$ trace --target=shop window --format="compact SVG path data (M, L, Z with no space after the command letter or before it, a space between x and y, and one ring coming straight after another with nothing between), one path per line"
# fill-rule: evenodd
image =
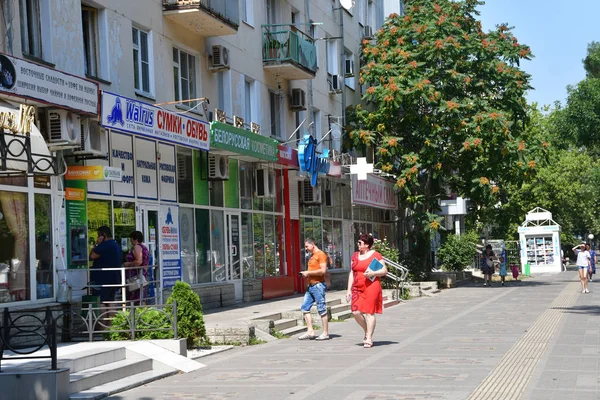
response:
M279 275L279 266L277 262L277 251L275 241L275 232L274 215L264 215L264 240L265 276L275 276Z
M35 227L36 281L37 299L54 298L54 278L53 270L52 229L52 220L51 197L48 195L36 194L34 199L35 203Z
M253 202L253 178L254 174L252 164L245 162L240 162L239 165L240 205L241 204L241 209L252 210Z
M223 181L209 181L209 190L210 206L223 207Z
M88 230L88 251L96 244L96 234L99 227L104 226L108 226L112 230L112 217L111 202L107 200L88 199L87 204ZM90 266L91 262L89 262Z
M211 260L210 237L210 229L209 210L201 209L196 209L195 213L196 249L196 263L197 273L196 275L198 283L206 283L211 282Z
M241 229L242 251L242 259L243 275L244 279L256 277L254 265L254 256L253 223L252 214L248 213L242 213L242 225Z
M277 169L275 171L275 179L274 194L275 200L274 207L275 205L274 211L279 213L284 212L284 201L283 178L283 174L284 174L283 170Z
M255 277L261 277L265 276L265 247L266 243L265 238L265 233L264 214L254 214L253 217L254 243L254 261Z
M192 204L194 199L193 172L193 157L192 150L190 149L178 146L176 155L177 159L177 182L179 203L183 203Z
M113 210L114 224L113 234L114 238L121 247L123 254L123 261L125 261L124 256L130 250L129 235L136 230L135 208L135 204L131 202L119 201L115 201Z
M181 255L182 271L182 278L184 282L191 283L196 283L195 268L195 258L196 246L194 240L194 209L181 207L179 208L180 227Z
M212 210L211 213L210 227L211 249L210 255L212 270L212 282L221 282L226 280L227 278L225 249L226 251L225 242L225 238L224 215L223 211L218 211Z
M336 268L336 269L344 267L343 262L343 251L344 247L343 242L342 221L333 221L332 225L333 241L334 245L332 255L332 268Z
M283 216L275 216L276 226L275 224L276 246L276 250L275 263L278 269L280 275L288 275L285 266L285 227L284 220Z
M40 12L40 4L39 0L19 0L21 24L22 48L23 55L24 54L42 59L42 36Z
M151 84L151 57L150 59L151 46L150 33L132 26L132 45L133 53L134 75L134 85L135 89L143 94L151 96L152 91Z
M28 300L31 298L30 283L29 253L28 202L27 193L7 191L0 191L0 237L2 241L0 248L0 303Z

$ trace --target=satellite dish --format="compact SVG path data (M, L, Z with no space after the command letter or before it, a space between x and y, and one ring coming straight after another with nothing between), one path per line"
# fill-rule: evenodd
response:
M340 0L340 3L343 8L347 10L351 9L355 4L355 0Z

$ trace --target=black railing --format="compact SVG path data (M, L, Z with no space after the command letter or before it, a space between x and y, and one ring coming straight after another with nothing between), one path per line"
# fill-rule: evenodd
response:
M51 359L51 370L57 370L57 320L53 318L51 309L47 306L43 318L29 311L10 311L6 307L3 312L2 323L0 338L0 373L1 371L1 363L5 356L5 351L10 351L18 356L10 356L10 360L25 359ZM35 354L45 346L49 346L50 356Z
M40 154L32 151L31 139L29 135L20 135L4 132L0 132L0 173L5 174L18 174L39 175L57 175L57 169L53 157L47 154Z

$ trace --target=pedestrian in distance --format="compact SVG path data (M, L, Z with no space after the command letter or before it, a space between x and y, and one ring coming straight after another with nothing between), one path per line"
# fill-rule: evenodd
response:
M596 272L596 254L595 249L591 248L590 244L586 244L586 249L590 254L590 267L588 270L588 277L589 283L593 281L592 277Z
M588 269L591 268L591 258L590 254L586 249L586 244L587 243L583 242L572 249L577 256L576 264L578 268L580 280L582 287L582 293L589 293L588 286Z
M371 348L373 345L373 336L376 325L376 319L375 314L381 314L383 307L383 299L380 278L387 275L387 269L380 253L372 249L374 241L372 236L365 234L361 234L358 240L358 252L355 252L352 257L352 268L349 274L348 281L346 300L351 303L351 310L356 321L364 331L363 348ZM371 264L380 268L376 270L372 269ZM376 259L379 263L372 263Z
M323 251L318 248L313 239L307 238L305 241L305 250L312 255L308 262L308 267L306 271L301 271L300 275L304 278L308 279L308 287L301 306L301 310L308 330L297 339L301 340L329 340L328 325L328 315L326 305L326 289L325 276L327 269L328 256ZM317 311L321 318L323 330L321 334L317 337L314 332L312 322L311 307L316 302Z
M482 263L482 272L484 276L484 286L491 286L492 276L494 272L494 261L496 257L492 249L492 245L488 244L485 249L484 253L481 255Z
M519 266L514 264L510 266L512 267L511 268L512 276L514 281L518 282L519 268Z
M507 269L506 262L504 258L505 257L500 257L498 261L499 261L499 273L501 280L501 285L504 286L505 286L505 280L507 273Z

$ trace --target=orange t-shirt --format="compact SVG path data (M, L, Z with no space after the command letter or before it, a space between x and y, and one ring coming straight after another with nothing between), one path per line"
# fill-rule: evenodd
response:
M325 252L319 250L311 256L308 262L308 266L307 270L310 271L320 270L320 265L323 263L327 263L327 256ZM326 281L324 274L319 276L311 276L308 278L309 284L313 284Z

